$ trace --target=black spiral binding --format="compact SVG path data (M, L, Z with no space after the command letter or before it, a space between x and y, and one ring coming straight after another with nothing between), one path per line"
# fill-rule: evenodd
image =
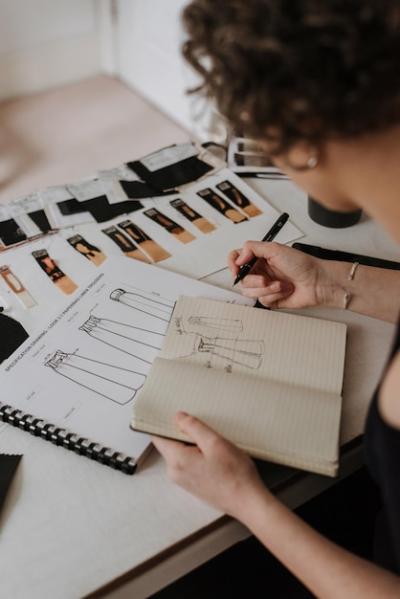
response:
M42 419L0 402L0 420L13 426L23 429L31 434L42 438L56 445L60 446L120 471L129 475L133 474L136 468L136 463L132 458L72 433L65 429L61 428L49 423Z

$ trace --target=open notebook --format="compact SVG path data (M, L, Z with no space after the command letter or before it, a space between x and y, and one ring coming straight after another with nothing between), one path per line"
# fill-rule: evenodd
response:
M173 417L178 410L183 410L200 418L253 456L282 464L332 476L337 474L338 467L339 435L346 334L346 325L315 318L257 309L197 298L180 297L176 304L161 353L155 360L144 386L133 407L132 429L186 441L189 440L174 426Z

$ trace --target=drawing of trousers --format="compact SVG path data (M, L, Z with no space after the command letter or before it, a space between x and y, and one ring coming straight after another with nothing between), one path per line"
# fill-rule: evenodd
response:
M107 345L135 358L141 362L151 364L161 348L164 334L112 320L94 316L90 316L88 320L78 328L85 332L95 339Z
M44 364L53 369L58 375L62 376L78 385L82 388L93 392L111 401L120 405L124 405L133 400L138 390L143 386L146 376L141 373L80 355L57 350L54 355Z
M188 323L190 327L202 327L216 329L227 332L238 333L243 331L243 325L241 320L237 319L230 319L213 317L197 316L190 316L188 319Z
M198 336L195 346L195 351L202 353L209 353L211 357L216 356L225 360L229 363L243 366L251 369L255 369L259 368L262 362L264 353L264 345L263 341L249 340L227 339L217 337L213 338L201 336Z
M167 303L161 299L157 299L148 297L143 293L129 292L120 288L112 291L110 295L110 299L117 301L131 308L164 321L168 323L173 309L173 303Z

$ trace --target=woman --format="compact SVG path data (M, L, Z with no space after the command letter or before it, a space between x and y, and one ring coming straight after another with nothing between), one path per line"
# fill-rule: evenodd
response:
M184 21L189 37L183 53L204 79L201 89L211 96L231 125L261 140L274 162L301 187L330 209L345 211L359 207L376 220L400 243L400 10L398 2L386 0L193 0L184 11ZM263 485L250 458L194 417L181 413L176 418L177 425L195 442L193 447L155 437L154 443L165 458L171 478L197 496L243 522L265 546L318 597L400 597L400 330L381 384L371 404L366 433L367 460L381 491L384 508L380 562L384 567L366 561L342 549L320 535L279 502ZM319 260L275 243L247 242L241 250L230 253L229 266L234 277L240 266L254 256L259 258L255 268L242 282L242 293L274 308L300 308L308 306L339 306L394 323L398 317L400 294L400 273L359 265L349 280L352 264Z

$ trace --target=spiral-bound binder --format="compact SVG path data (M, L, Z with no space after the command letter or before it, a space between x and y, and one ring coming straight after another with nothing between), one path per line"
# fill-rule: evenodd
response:
M33 435L40 437L56 445L72 451L127 474L133 474L136 468L136 462L133 458L78 435L66 429L53 425L45 420L24 412L9 405L0 402L0 420L13 426L28 432Z

